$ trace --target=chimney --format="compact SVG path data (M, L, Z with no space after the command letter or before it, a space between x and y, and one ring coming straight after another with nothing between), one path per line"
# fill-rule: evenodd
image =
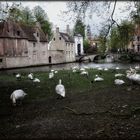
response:
M59 27L56 27L56 33L59 33Z
M66 31L69 36L70 34L70 29L68 24L66 27Z

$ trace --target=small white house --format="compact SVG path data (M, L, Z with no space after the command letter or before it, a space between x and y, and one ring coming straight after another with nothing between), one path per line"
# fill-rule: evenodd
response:
M83 55L84 54L83 45L83 37L79 34L78 34L74 36L75 48L75 54L76 56Z

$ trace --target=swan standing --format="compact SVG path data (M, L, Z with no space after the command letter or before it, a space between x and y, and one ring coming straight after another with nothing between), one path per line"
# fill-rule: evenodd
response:
M28 78L31 80L33 80L33 73L29 73L31 74L28 74Z
M25 93L22 89L18 89L18 90L13 91L10 97L10 98L12 101L13 105L15 105L16 107L17 100L23 100L24 98L27 94L28 93Z
M60 96L57 98L61 97L59 98L64 98L65 96L65 89L64 85L62 85L61 81L62 83L61 79L59 79L59 83L60 84L56 85L55 89L56 93Z
M17 80L21 80L21 74L17 73L19 74L16 74L16 76Z

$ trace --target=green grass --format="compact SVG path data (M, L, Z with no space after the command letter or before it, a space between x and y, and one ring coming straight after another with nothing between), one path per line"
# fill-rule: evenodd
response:
M62 83L63 83L66 89L66 94L81 94L89 91L90 90L99 90L101 89L110 87L114 88L117 86L113 84L115 79L114 75L116 72L115 70L103 71L99 72L98 70L92 69L88 69L89 75L89 77L83 76L85 75L80 75L80 73L74 73L70 70L61 70L56 74L55 75L53 79L50 79L48 78L49 72L36 72L34 73L35 77L40 79L41 82L39 83L34 83L30 80L27 77L28 73L20 73L22 74L22 78L20 81L16 80L15 75L11 74L1 74L0 77L0 92L1 96L9 99L10 94L16 89L23 89L27 94L28 92L28 98L29 100L42 99L46 98L49 96L53 96L56 94L55 91L55 87L58 83L59 79L62 79ZM100 82L94 82L94 79L96 74L97 74L104 78L104 81ZM127 83L128 81L129 80L124 77L120 78L122 79ZM123 70L119 70L120 73L124 73L125 75L125 71ZM1 97L1 101L2 103L2 99ZM122 84L121 88L123 86Z

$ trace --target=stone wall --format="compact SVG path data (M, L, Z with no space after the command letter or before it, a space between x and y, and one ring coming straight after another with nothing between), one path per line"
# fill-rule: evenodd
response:
M50 50L48 52L48 59L49 61L49 57L51 57L51 64L64 63L65 62L64 51L60 51ZM49 63L50 62L48 62L48 63Z

